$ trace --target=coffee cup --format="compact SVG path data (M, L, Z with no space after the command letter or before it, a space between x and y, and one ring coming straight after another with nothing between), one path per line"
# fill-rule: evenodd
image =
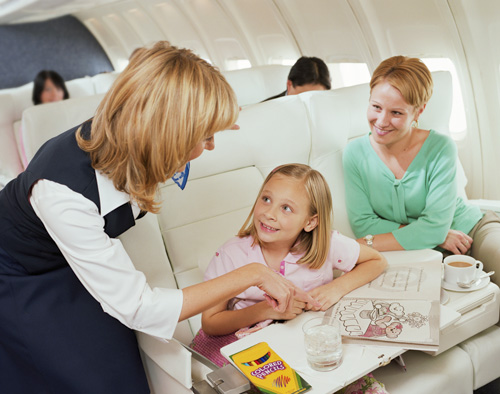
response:
M469 282L475 279L483 270L483 263L467 255L453 255L445 258L444 261L444 281L450 284L455 284L458 282Z

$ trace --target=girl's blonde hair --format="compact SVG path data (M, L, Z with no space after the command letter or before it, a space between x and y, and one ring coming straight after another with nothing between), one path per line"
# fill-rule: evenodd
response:
M159 203L155 201L159 184L172 177L176 171L188 162L191 151L202 141L212 136L215 132L226 129L235 123L239 110L234 92L219 71L187 49L179 49L164 41L159 41L150 48L143 48L132 56L129 64L116 80L101 102L92 121L90 139L85 139L77 132L77 140L80 147L90 153L92 166L110 178L118 190L127 192L138 204L141 209L152 212L159 212Z
M370 83L370 91L379 83L385 81L395 88L399 90L406 102L415 108L420 108L430 100L433 90L433 83L432 76L428 68L420 59L403 56L394 56L381 62L379 66L374 70Z
M266 178L260 190L257 198L248 217L238 233L239 237L253 236L254 243L260 243L253 220L253 216L256 204L261 195L263 190L272 177L278 174L286 177L290 177L303 182L307 194L310 202L309 211L310 216L318 215L318 224L312 231L308 232L302 230L289 253L298 254L305 253L303 257L299 259L298 264L306 264L312 269L319 269L325 262L329 252L333 217L332 200L331 194L327 183L321 173L306 165L293 163L280 166L273 170Z

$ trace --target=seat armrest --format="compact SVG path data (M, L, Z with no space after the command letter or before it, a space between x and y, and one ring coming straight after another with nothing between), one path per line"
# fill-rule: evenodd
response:
M480 199L477 199L473 200L468 200L469 203L473 205L477 206L484 212L490 210L499 214L500 214L500 200L492 200Z
M136 332L138 343L143 352L161 368L165 372L185 387L190 389L192 385L191 353L173 338L168 342L164 342L154 337L141 332Z

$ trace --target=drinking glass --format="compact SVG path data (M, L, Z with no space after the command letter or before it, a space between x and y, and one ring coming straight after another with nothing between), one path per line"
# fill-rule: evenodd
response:
M339 322L333 317L316 317L303 324L304 340L304 344L307 356L308 364L314 369L318 371L327 371L335 369L341 364L343 353Z

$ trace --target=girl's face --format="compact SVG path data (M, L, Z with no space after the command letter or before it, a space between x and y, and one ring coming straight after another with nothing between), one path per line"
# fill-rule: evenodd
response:
M64 99L64 93L63 89L60 88L55 85L51 79L46 79L45 81L44 88L40 96L41 103L47 103L60 101Z
M263 244L270 243L278 244L289 249L292 247L302 230L311 231L317 226L317 215L311 216L309 211L310 201L304 186L303 182L280 174L275 174L267 183L258 199L254 209L253 222L260 240Z
M404 141L410 137L411 123L418 118L418 116L424 109L418 111L412 106L405 101L400 91L385 81L374 86L371 93L367 114L367 118L370 125L373 140L377 143L389 147L398 142Z
M190 154L188 162L189 161L191 161L199 157L205 151L203 150L207 150L212 151L215 147L215 143L214 136L211 136L197 144ZM177 170L177 172L183 172L187 163Z

